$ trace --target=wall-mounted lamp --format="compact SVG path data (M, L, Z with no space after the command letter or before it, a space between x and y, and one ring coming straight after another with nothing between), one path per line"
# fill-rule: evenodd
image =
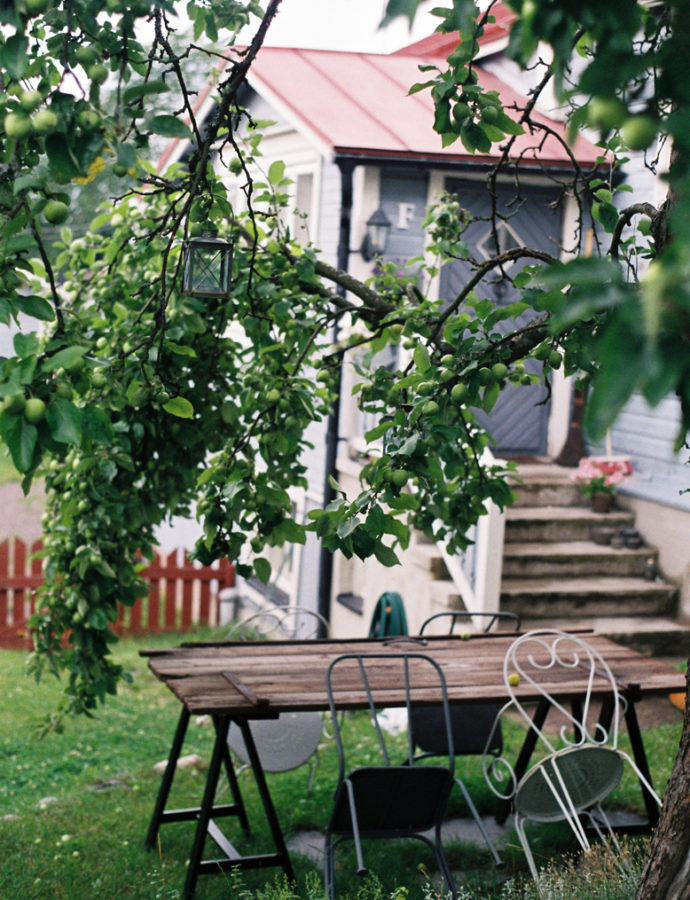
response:
M377 255L381 255L385 252L391 227L391 223L387 217L382 207L380 205L366 222L366 232L359 251L362 257L366 262L370 261Z
M192 238L185 242L184 248L183 285L183 293L189 296L209 298L228 299L230 294L233 248L231 243L218 237L211 231L204 231L201 236Z

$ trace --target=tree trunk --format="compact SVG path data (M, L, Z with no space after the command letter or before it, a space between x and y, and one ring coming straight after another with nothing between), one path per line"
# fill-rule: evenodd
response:
M689 900L690 896L690 659L686 675L687 691L681 741L669 782L664 795L659 822L653 836L644 870L633 900Z

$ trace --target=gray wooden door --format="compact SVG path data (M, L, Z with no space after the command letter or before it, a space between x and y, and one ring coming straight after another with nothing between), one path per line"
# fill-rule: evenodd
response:
M496 454L513 457L545 455L550 405L546 388L542 385L522 386L507 384L490 414L479 411L479 421L493 437ZM497 209L511 218L499 226L500 251L523 245L542 250L558 258L561 235L561 214L557 192L539 187L522 188L525 194L519 205L513 204L515 189L512 185L498 186ZM475 219L464 233L472 256L480 260L496 255L489 219L491 212L490 196L483 183L448 180L446 189L456 194L463 208L467 209ZM443 266L440 279L441 296L450 301L461 291L472 273L470 265L461 259ZM499 305L506 305L518 299L517 293L509 282L490 276L476 289L480 298L487 297ZM527 312L517 320L511 319L496 328L504 333L528 322L535 313ZM507 272L513 278L526 263L517 260ZM538 371L540 364L530 360L527 371Z

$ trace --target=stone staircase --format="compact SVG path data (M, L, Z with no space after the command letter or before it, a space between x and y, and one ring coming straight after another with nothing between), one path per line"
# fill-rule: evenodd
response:
M675 621L677 589L655 573L657 566L657 550L645 543L640 548L617 547L593 541L594 530L604 528L616 531L634 527L634 515L618 508L606 514L592 512L584 505L579 488L570 480L570 471L552 464L522 464L519 469L520 482L515 487L518 499L506 512L501 608L521 614L524 628L549 627L593 627L620 642L632 645L644 652L670 655L690 653L690 630Z

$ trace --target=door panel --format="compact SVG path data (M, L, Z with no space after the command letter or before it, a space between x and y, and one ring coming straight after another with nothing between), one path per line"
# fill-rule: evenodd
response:
M550 404L544 385L516 386L507 384L491 413L478 412L479 422L493 437L496 454L507 456L545 455ZM541 188L524 188L525 197L519 206L511 205L515 194L514 185L498 186L497 209L509 218L498 227L500 251L517 246L528 246L558 256L561 233L561 212L556 203L558 192ZM484 184L448 180L446 189L454 193L463 207L475 218L464 234L472 256L480 260L496 255L495 244L488 218L491 213L491 200ZM472 273L472 268L466 261L457 260L443 266L440 278L440 295L450 301L461 291ZM499 305L507 305L518 300L518 294L508 281L489 277L475 290L480 298L487 297ZM535 314L529 311L516 320L499 323L497 330L504 333L526 324ZM517 261L505 270L513 278L527 262ZM526 370L537 372L540 364L530 360Z

